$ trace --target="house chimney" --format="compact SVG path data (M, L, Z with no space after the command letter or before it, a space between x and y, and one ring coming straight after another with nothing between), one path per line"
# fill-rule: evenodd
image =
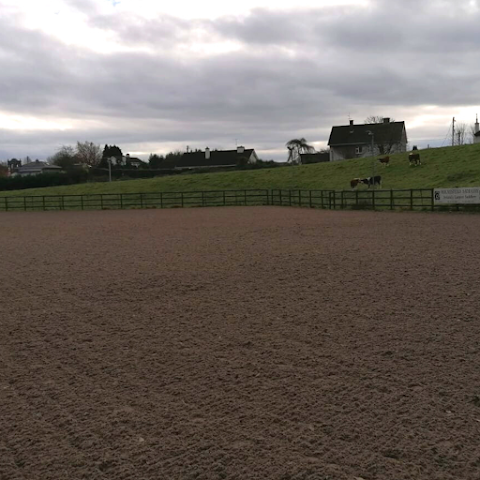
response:
M480 128L478 120L478 113L476 116L476 120L474 132L477 133L480 131Z
M210 159L210 149L207 147L206 146L205 153L205 159L208 160Z
M387 124L390 123L390 119L389 117L385 117L384 119L383 117L383 123Z
M245 147L243 146L237 146L237 154L241 154L244 153L245 149Z
M349 122L350 126L354 125L354 120L350 120Z

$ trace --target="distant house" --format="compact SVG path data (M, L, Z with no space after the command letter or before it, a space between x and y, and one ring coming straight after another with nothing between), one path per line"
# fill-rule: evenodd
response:
M182 169L186 169L206 167L234 167L243 164L251 164L259 161L254 149L246 149L242 146L238 146L236 150L214 150L212 151L207 147L204 152L200 151L184 153L176 162L175 168Z
M138 168L142 165L147 165L147 162L144 161L136 157L129 156L131 155L129 154L124 155L126 156L122 156L122 160L121 165L125 166L129 166L134 168Z
M330 161L330 153L328 152L318 152L314 153L302 153L300 154L301 162L302 164L319 163L326 162Z
M355 125L352 119L349 125L344 126L333 126L328 143L330 147L330 161L334 161L372 156L372 133L373 135L373 156L407 152L407 138L405 122L390 122L390 118L384 118L383 123L373 124L363 124Z
M29 163L19 166L16 173L21 176L34 175L45 173L59 173L63 170L60 166L50 165L48 163L37 160Z

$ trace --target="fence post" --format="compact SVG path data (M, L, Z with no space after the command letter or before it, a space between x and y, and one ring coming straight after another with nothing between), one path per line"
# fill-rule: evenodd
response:
M248 191L244 190L244 204L246 207L247 203L247 192Z
M279 192L279 200L280 206L283 206L282 193L282 189L280 189Z
M81 209L83 212L84 208L84 196L82 195L80 196L81 202Z
M205 192L203 191L201 192L202 202L202 207L205 207L205 194L204 196Z
M434 205L435 207L434 200L434 191L435 190L431 189L431 211L434 211Z
M299 190L299 206L302 207L302 197L301 190Z
M142 210L144 207L144 195L142 192L140 195L140 203Z
M103 210L103 194L100 194L101 199L100 197L101 203L100 201L101 205L101 209Z
M24 203L23 201L24 207L24 211L26 211L26 197L23 197Z
M289 190L289 206L292 206L292 192L293 191Z
M226 193L224 189L223 194L223 206L226 206Z
M182 191L181 194L181 207L184 208L184 195Z
M5 211L8 211L9 206L8 203L8 197L5 197Z
M163 192L161 192L160 195L160 207L163 208Z
M46 209L45 200L45 196L42 197L42 201L43 211L47 210Z
M375 202L375 189L373 189L372 192L372 205L374 211L376 209Z
M359 202L359 197L358 193L359 193L357 189L355 192L355 203L358 208Z
M410 209L413 210L413 191L414 190L410 189Z
M312 192L313 191L309 190L309 207L312 208Z
M61 210L65 210L64 197L65 196L61 196Z
M321 207L323 210L324 206L324 192L323 190L319 191L321 192Z
M341 209L344 209L344 190L342 190L341 193Z
M120 197L120 208L123 209L123 195L121 192Z
M393 189L391 189L390 194L390 209L393 210L394 208L394 200Z

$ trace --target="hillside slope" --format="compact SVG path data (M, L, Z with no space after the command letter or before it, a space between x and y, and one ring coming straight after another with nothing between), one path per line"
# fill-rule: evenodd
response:
M109 193L122 193L238 189L349 189L351 178L372 176L372 158L364 158L332 163L327 163L268 169L182 175L139 180L117 181L110 183L89 183L76 185L0 192L0 196L23 195L55 195ZM421 150L422 166L409 166L407 154L392 155L389 167L376 163L375 168L376 174L383 176L382 188L387 189L450 187L469 186L480 186L480 144Z

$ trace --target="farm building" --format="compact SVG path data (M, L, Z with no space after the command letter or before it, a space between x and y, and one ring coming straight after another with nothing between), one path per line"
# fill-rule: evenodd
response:
M389 118L384 118L383 123L355 125L353 120L350 120L350 124L345 126L336 126L332 127L328 144L330 147L330 161L334 161L372 156L372 135L373 137L373 155L381 155L397 153L402 153L407 151L407 138L405 122L391 122Z
M21 176L35 175L45 173L58 173L62 171L61 167L53 165L49 165L48 163L37 160L32 162L22 165L17 168L16 173Z
M259 161L254 149L246 149L242 146L238 146L236 150L214 150L212 151L207 147L204 152L200 151L184 153L180 159L176 163L176 168L182 169L214 167L234 167L243 164L251 164Z

